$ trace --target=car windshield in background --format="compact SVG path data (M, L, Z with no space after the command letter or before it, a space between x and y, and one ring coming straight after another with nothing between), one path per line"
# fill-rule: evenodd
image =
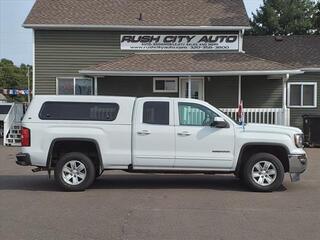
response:
M10 111L11 105L0 105L0 114L6 114Z

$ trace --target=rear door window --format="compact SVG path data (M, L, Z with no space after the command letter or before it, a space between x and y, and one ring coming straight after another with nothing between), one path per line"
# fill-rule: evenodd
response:
M118 115L119 109L119 105L116 103L94 103L72 102L45 102L42 107L39 114L39 118L43 120L72 120L95 121L114 121Z
M151 101L149 102L145 102L143 108L143 123L149 124L162 125L169 125L169 102Z

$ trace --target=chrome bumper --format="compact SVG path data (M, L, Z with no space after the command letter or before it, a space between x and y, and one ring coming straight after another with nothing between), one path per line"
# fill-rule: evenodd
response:
M304 153L303 155L289 155L289 171L292 183L300 180L300 174L304 172L306 170L307 166L307 157Z

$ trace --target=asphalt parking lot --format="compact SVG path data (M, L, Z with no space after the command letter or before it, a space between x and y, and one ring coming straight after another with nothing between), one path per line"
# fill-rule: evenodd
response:
M0 240L73 239L149 239L169 239L217 239L221 240L234 239L248 240L253 239L265 240L276 239L295 239L314 240L319 239L320 233L320 149L307 149L310 160L308 171L303 175L301 182L291 183L287 176L282 188L278 191L273 193L257 193L249 192L234 176L188 175L148 175L141 174L135 175L118 172L110 172L106 173L98 179L91 189L78 193L69 193L60 191L53 180L49 180L45 173L31 173L31 168L15 166L15 153L19 149L0 147Z

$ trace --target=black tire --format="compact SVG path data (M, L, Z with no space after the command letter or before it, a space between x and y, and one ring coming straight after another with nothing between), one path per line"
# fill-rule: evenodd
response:
M243 169L242 174L243 181L251 190L259 192L271 192L277 190L282 185L284 177L284 168L280 160L275 156L271 154L267 153L259 153L252 155L249 159L245 164ZM258 171L258 170L255 166L261 166L265 161L271 163L269 171L274 170L272 171L277 173L269 176L268 173L265 173L265 169L259 173L258 177L256 171L254 176L253 170ZM262 180L259 185L258 182ZM267 182L270 181L271 183Z
M96 172L95 167L92 161L84 154L77 152L71 152L73 153L68 153L66 154L58 161L54 171L55 177L55 179L59 186L61 186L64 190L69 191L83 191L90 187L91 185L94 181ZM85 167L85 170L83 170L85 173L85 177L81 179L81 177L79 183L79 184L74 183L74 185L67 182L65 173L63 173L63 169L67 163L69 164L76 159L79 167L79 163L82 167ZM71 174L67 173L68 177L73 174ZM75 177L77 182L80 179ZM70 181L74 177L71 177Z

